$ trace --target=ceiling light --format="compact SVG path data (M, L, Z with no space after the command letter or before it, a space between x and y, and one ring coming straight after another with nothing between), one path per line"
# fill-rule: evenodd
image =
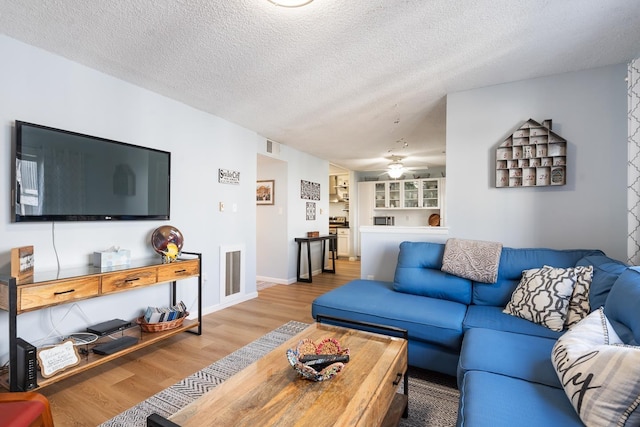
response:
M396 159L389 164L387 173L391 179L396 179L400 177L401 177L404 172L404 166L402 162Z
M314 0L267 0L271 3L277 6L292 8L300 7L308 4L312 2Z

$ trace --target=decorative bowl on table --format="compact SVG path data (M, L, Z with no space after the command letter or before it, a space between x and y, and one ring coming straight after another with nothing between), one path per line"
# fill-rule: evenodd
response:
M332 338L325 338L317 344L310 339L305 339L300 341L295 349L288 349L286 353L289 362L302 378L317 382L328 380L336 376L344 367L349 358L349 348L343 349L340 345L338 341ZM313 364L319 361L325 360L332 356L339 356L340 361L329 363ZM323 367L317 371L316 366Z

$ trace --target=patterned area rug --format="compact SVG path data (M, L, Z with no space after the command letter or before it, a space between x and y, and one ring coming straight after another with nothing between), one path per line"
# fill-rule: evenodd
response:
M238 350L129 409L100 425L100 427L146 427L146 417L153 412L168 417L210 390L307 327L305 323L291 321ZM455 378L427 371L410 369L409 378L409 418L401 420L400 426L411 427L423 426L450 427L455 425L459 394L455 385Z

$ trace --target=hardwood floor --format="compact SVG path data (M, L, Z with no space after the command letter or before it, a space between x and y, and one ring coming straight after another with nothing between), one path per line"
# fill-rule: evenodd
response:
M39 391L50 400L56 426L95 426L105 421L256 339L290 320L312 323L310 304L316 297L353 279L360 277L360 263L356 261L337 260L336 274L324 273L313 277L313 284L297 283L290 285L276 285L260 291L258 297L203 317L203 334L199 336L188 333L182 333L155 345L137 351L111 362L47 387Z

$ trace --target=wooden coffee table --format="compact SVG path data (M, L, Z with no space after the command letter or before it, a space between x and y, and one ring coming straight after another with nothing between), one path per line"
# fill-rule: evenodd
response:
M252 426L365 426L396 425L407 406L406 387L404 395L396 392L407 370L407 341L403 339L340 327L315 323L283 344L170 417L171 421L184 427L213 425L220 426ZM289 363L286 357L286 350L297 346L302 338L311 338L315 343L324 338L336 338L342 346L350 348L350 361L335 378L323 382L314 382L302 379Z

